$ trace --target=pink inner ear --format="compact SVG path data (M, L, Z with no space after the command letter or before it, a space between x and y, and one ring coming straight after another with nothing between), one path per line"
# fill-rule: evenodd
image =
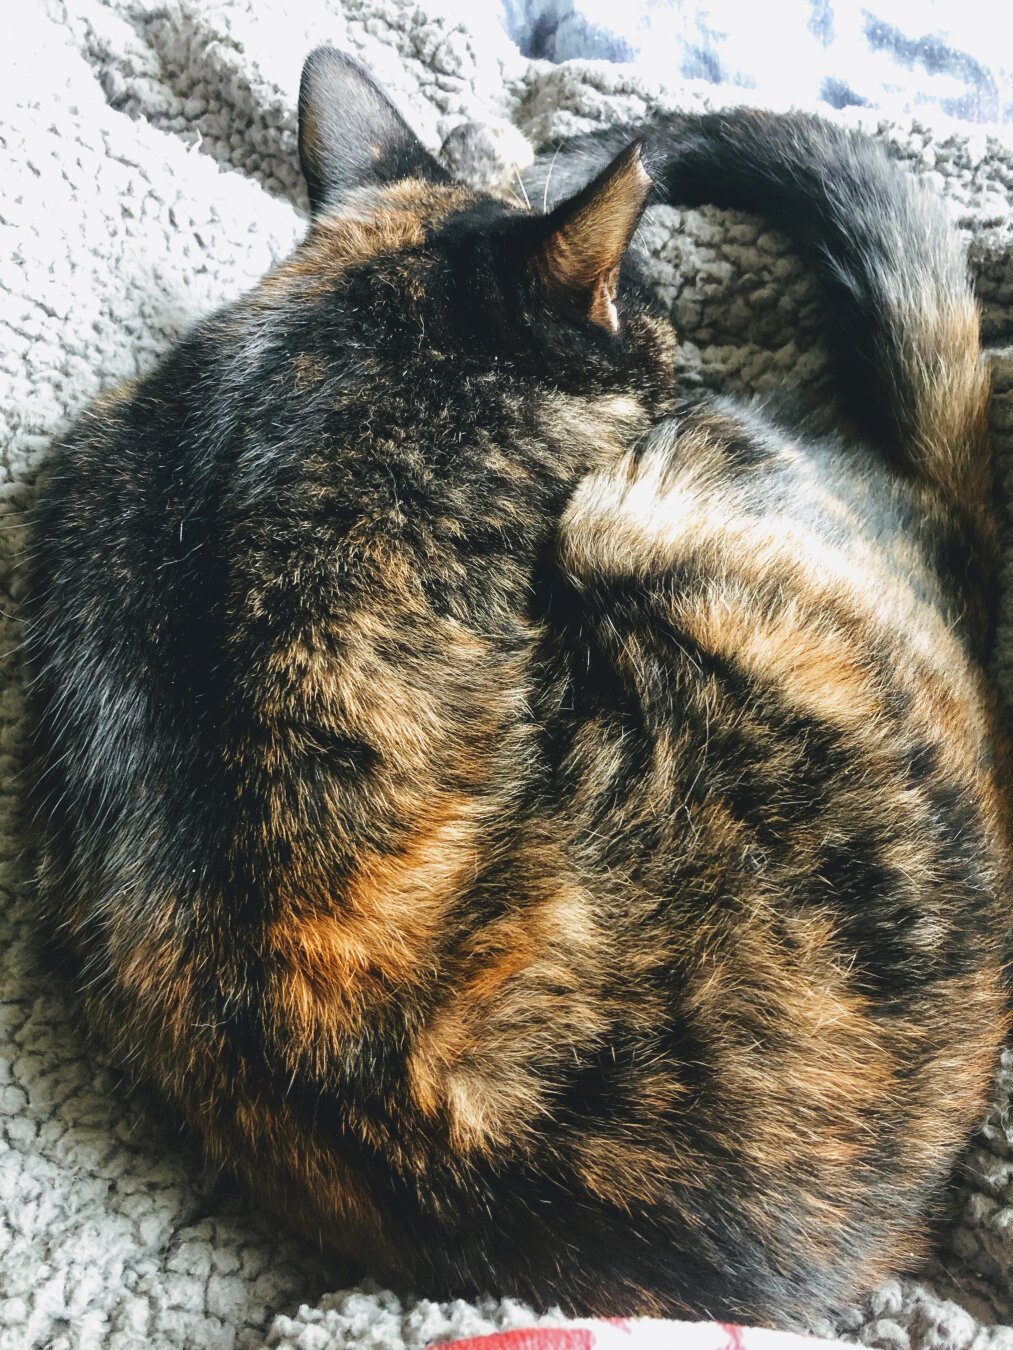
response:
M615 303L618 284L619 268L617 264L607 276L602 278L594 294L589 316L594 322L614 333L619 332L619 321Z

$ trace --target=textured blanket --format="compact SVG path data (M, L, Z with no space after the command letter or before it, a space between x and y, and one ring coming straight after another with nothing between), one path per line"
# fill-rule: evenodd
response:
M743 94L616 65L528 61L480 8L449 9L449 0L161 0L8 0L3 12L0 87L0 567L0 1174L0 1347L304 1347L417 1347L532 1323L530 1312L512 1303L434 1305L358 1284L362 1274L323 1258L203 1169L197 1152L144 1096L131 1096L84 1037L65 990L43 957L18 820L25 739L18 614L24 562L23 511L50 443L99 390L149 367L190 322L247 287L294 243L304 225L294 137L295 98L302 57L323 39L357 52L400 98L421 135L435 148L461 122L505 120L536 142L667 107L718 105ZM813 381L822 370L818 297L782 240L745 216L656 211L643 228L658 290L682 335L682 379L742 391L783 377ZM1013 1135L1008 1115L1013 1059L1009 1054L994 1106L961 1169L959 1215L932 1263L918 1277L891 1282L833 1331L891 1350L1013 1350ZM1008 492L1013 488L1013 145L952 123L931 126L849 110L936 188L966 232L994 365L993 427ZM1007 547L1007 596L1001 636L1000 674L1013 684L1013 555ZM521 157L523 145L501 131L494 143Z

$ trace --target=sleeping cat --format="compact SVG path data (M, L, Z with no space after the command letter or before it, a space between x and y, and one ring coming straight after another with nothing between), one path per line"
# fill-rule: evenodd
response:
M428 1295L484 1290L585 1312L689 1314L784 1324L813 1323L917 1257L951 1164L984 1107L1008 1021L1002 957L1011 885L998 720L981 667L992 621L996 536L977 313L955 242L929 197L870 142L804 115L703 114L577 140L553 157L554 206L544 214L453 183L358 64L327 48L307 60L300 98L300 151L313 213L307 239L250 294L199 325L145 378L98 401L55 454L37 506L32 643L48 842L41 873L46 914L74 951L91 1026L198 1131L210 1156L313 1237ZM789 233L823 279L836 335L846 434L815 434L785 406L678 397L673 329L653 307L627 250L651 194L758 211ZM535 207L549 187L549 155L528 176Z

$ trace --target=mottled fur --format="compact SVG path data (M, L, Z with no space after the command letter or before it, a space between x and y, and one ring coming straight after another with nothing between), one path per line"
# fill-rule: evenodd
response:
M55 456L38 505L32 644L50 840L42 875L46 912L77 954L88 1016L122 1060L154 1083L202 1136L207 1152L312 1235L427 1293L484 1289L601 1313L678 1312L781 1323L813 1321L916 1257L952 1161L982 1111L1008 1018L1001 963L1011 880L996 717L979 660L988 643L994 526L977 317L957 250L935 206L870 143L809 118L736 113L679 119L564 146L553 172L566 197L545 218L449 183L363 71L332 53L315 53L303 78L301 149L315 215L305 242L250 295L198 326L145 380L92 408ZM673 335L621 260L651 185L642 163L674 198L756 209L790 231L827 284L853 437L815 437L774 407L676 400ZM530 171L536 204L551 155Z

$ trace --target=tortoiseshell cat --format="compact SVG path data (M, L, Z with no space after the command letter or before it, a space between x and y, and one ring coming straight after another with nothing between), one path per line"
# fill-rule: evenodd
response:
M306 241L251 294L200 325L146 379L97 403L57 453L37 510L32 642L51 839L42 870L46 909L77 955L90 1023L199 1131L209 1154L308 1232L427 1294L482 1289L594 1313L674 1312L809 1324L917 1257L947 1171L984 1107L1008 1018L1002 960L1010 888L997 719L980 665L990 625L996 541L978 320L956 244L930 198L868 141L800 114L682 116L575 142L555 157L553 186L591 182L543 216L450 182L360 66L325 48L308 59L300 100L300 150L314 214ZM623 258L654 184L676 201L755 209L789 232L825 282L852 436L814 435L786 412L724 398L677 403L674 333ZM539 205L548 157L529 175Z

